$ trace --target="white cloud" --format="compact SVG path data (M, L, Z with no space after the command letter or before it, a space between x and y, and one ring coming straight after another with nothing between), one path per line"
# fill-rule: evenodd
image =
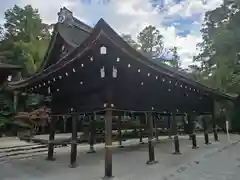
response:
M171 25L167 27L163 25L167 18L168 19L179 17L190 17L195 14L199 14L203 17L205 12L212 9L220 5L222 0L205 0L188 0L182 1L178 4L174 4L174 0L164 0L165 5L164 10L160 12L156 9L152 7L148 0L112 0L106 5L99 3L99 0L92 0L92 4L83 3L79 0L15 0L18 5L32 4L33 8L38 8L42 18L45 22L50 23L56 22L57 18L57 13L61 7L65 6L73 11L74 16L75 16L92 26L102 17L119 33L131 33L135 38L139 31L147 25L153 25L158 28L165 38L165 43L166 47L170 47L177 46L179 49L179 53L184 66L187 66L191 62L192 56L197 53L196 44L201 41L201 35L199 31L200 25L202 22L197 21L188 26L192 29L188 35L184 37L177 36L178 29ZM9 4L9 8L13 6L13 4Z

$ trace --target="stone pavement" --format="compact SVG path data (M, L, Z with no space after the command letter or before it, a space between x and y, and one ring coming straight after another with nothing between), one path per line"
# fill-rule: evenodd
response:
M192 164L187 166L183 166L182 171L175 174L170 177L169 180L202 180L240 180L240 144L238 143L234 143L234 141L231 145L223 147L224 148L219 148L217 152L216 151L212 153L208 154L207 154L196 163L192 163Z
M172 140L162 140L155 145L155 155L158 163L150 166L146 165L148 158L147 144L140 145L135 141L128 141L127 143L132 145L121 149L115 148L113 150L113 173L115 180L193 180L212 180L232 178L227 180L240 179L238 172L240 161L238 153L240 149L240 144L236 143L233 144L227 141L227 137L224 135L220 135L220 142L214 142L210 145L204 145L203 136L198 136L197 140L200 148L195 150L191 149L191 141L187 140L187 137L180 137L180 148L183 155L172 155L173 148L173 144ZM104 151L103 147L100 143L97 147L97 153L93 154L87 154L83 152L83 147L79 146L77 161L78 167L73 169L68 168L70 157L69 148L65 148L62 150L58 150L56 154L56 161L52 162L45 161L43 156L32 159L18 160L9 161L1 164L0 173L0 180L77 180L99 180L104 174ZM232 135L230 139L234 142L240 140L240 136Z
M1 137L0 140L0 149L3 148L9 147L20 146L29 145L31 144L24 141L20 141L18 137Z

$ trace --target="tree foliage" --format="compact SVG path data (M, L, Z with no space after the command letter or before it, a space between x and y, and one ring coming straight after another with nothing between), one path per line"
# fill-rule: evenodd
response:
M145 27L139 34L137 38L140 46L141 51L146 55L153 58L153 59L163 57L163 56L166 52L166 49L164 48L163 37L164 39L163 35L161 35L160 31L155 27L150 25L150 26Z
M122 34L121 36L125 42L126 42L132 47L137 50L139 49L139 44L135 41L133 39L131 35L129 34Z
M169 62L171 66L176 68L180 68L181 62L180 61L180 57L178 53L178 48L176 47L174 47L170 49L170 52L172 57L169 61Z
M28 5L22 8L16 5L12 8L7 10L5 14L4 33L2 30L2 36L0 43L0 60L6 63L16 64L22 66L24 70L22 75L27 76L32 75L37 69L43 59L44 55L49 43L50 35L48 25L44 24L41 19L37 9L35 9Z
M204 23L201 30L203 42L198 45L200 49L200 53L194 60L200 63L200 66L197 68L192 67L195 74L201 74L201 81L209 85L222 91L230 93L239 94L240 90L240 65L239 60L240 46L240 36L239 32L240 28L240 0L235 0L229 1L225 0L221 6L211 11L209 11L205 14Z
M177 47L175 47L168 49L164 47L164 43L163 42L164 38L156 27L152 26L147 26L140 32L136 38L137 42L133 40L132 36L128 34L122 34L122 38L131 46L135 49L139 51L146 56L152 59L159 61L163 63L166 63L171 66L177 68L179 68L181 64L180 61L180 56L179 56ZM165 55L167 55L171 58L166 59Z

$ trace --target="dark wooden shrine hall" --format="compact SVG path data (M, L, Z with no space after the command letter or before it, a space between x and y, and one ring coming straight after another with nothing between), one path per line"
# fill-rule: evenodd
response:
M18 71L19 72L21 69L22 68L16 65L5 64L0 62L0 84L1 84L7 80L9 77L9 80L12 80L12 76L16 75Z
M106 152L105 161L105 176L112 176L112 159L111 155L112 141L112 116L122 116L124 112L130 112L137 116L145 117L148 127L149 159L148 164L152 164L156 163L154 156L153 133L153 119L160 114L183 115L187 114L189 115L214 114L214 102L224 100L232 100L232 97L205 86L195 81L184 73L155 61L147 58L139 52L132 48L101 18L93 29L74 18L69 10L62 8L59 14L59 21L55 26L49 48L47 52L41 68L34 76L28 79L16 82L9 83L9 88L16 91L21 91L29 93L36 93L51 97L51 101L49 105L51 109L53 119L58 116L64 114L72 114L73 135L72 137L71 164L75 167L77 143L76 140L76 116L84 114L101 114L105 115L105 148ZM50 132L49 151L48 158L51 159L53 154L54 126L52 122L52 131ZM175 153L180 154L179 145L177 133L174 130ZM213 123L215 138L217 140L216 122ZM193 135L193 147L197 149L196 140ZM173 121L172 126L177 126Z

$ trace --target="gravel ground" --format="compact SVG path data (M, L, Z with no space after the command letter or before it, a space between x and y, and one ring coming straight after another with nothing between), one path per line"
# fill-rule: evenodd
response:
M126 147L121 149L117 148L113 148L113 174L115 180L201 180L236 180L240 179L240 155L237 154L240 152L240 144L236 141L240 140L240 136L235 135L231 135L232 142L228 142L226 135L219 135L220 142L214 142L210 145L205 145L202 134L197 137L199 147L201 148L194 150L191 147L191 141L189 141L187 137L181 136L180 139L180 148L183 155L172 155L173 148L173 144L172 140L162 140L155 144L155 155L158 163L154 165L145 165L148 158L147 144L139 145L137 140L130 140L125 143ZM93 154L85 154L87 146L78 146L77 168L68 168L70 157L70 149L68 148L59 149L56 153L56 161L52 162L45 161L44 156L37 157L33 159L16 160L2 163L0 170L0 180L78 180L99 180L104 174L104 153L103 144L97 144L97 153ZM210 139L213 141L211 135Z

